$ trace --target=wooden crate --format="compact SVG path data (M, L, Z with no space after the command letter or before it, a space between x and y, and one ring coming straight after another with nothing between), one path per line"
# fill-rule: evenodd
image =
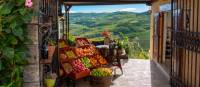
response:
M78 73L71 73L70 76L71 77L76 80L79 79L86 77L90 75L90 70L86 70Z

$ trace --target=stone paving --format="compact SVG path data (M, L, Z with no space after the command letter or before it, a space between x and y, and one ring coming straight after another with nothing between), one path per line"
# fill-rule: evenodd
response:
M160 69L158 68L157 67L155 63L149 60L131 59L127 61L128 62L123 64L123 69L124 73L123 76L118 68L117 71L117 76L115 77L113 77L113 81L111 87L170 87L169 82ZM89 82L83 81L79 81L76 87L90 87L92 86L89 86ZM125 61L124 59L123 61Z

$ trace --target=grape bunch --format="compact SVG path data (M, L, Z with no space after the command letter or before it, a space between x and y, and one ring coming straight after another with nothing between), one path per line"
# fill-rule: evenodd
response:
M90 64L90 59L87 57L83 57L82 59L81 57L81 62L86 66L84 67L89 68L93 66Z

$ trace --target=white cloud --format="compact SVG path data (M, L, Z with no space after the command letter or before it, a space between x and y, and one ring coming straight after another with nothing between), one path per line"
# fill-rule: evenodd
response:
M131 8L123 8L125 9L120 9L119 11L132 12L140 13L143 12L147 11L149 9L143 9Z
M123 9L118 10L120 11L124 11L129 12L134 12L138 10L135 8L125 8Z

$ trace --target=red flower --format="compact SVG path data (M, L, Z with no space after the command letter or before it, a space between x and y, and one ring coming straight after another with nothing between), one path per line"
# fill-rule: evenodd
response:
M102 36L106 37L110 36L110 33L107 29L102 32Z

